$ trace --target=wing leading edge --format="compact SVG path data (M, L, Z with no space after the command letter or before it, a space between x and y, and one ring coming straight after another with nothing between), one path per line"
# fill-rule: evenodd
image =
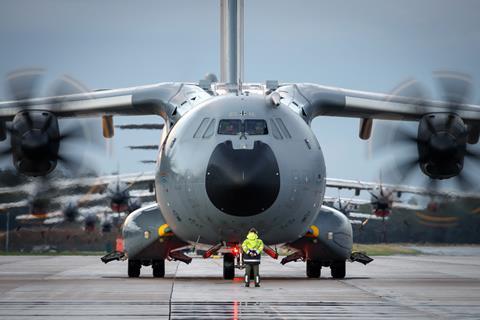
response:
M302 116L308 123L318 116L332 116L362 118L389 120L409 120L413 121L418 120L425 114L447 112L451 111L447 102L437 101L423 101L413 98L338 88L306 83L299 84L291 84L280 86L277 90L285 104L289 106ZM455 111L464 121L469 122L480 121L480 106L476 105L461 104L456 107Z
M119 89L98 91L69 95L31 99L27 101L10 101L0 102L0 121L11 121L16 114L24 110L47 110L59 117L114 115L145 115L156 114L173 123L194 106L210 96L202 89L194 84L176 83L160 83L158 84Z

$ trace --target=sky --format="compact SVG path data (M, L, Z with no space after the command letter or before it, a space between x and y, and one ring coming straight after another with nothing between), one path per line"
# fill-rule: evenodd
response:
M480 102L480 1L402 0L325 1L245 0L245 82L262 82L273 79L282 82L309 82L360 90L387 93L404 80L413 77L433 89L432 72L438 70L451 70L472 75L476 102ZM219 75L219 2L214 0L134 1L104 0L100 1L40 0L0 1L0 78L13 70L28 67L41 67L47 69L46 86L63 73L72 76L91 89L115 88L170 81L197 81L210 71ZM312 126L324 152L329 177L378 181L387 159L376 154L369 156L367 143L358 138L358 119L349 119L327 117L314 119ZM138 160L155 159L155 151L129 151L125 146L135 144L157 144L160 132L118 131L108 147L86 148L80 145L73 148L92 154L100 174L116 171L126 172L151 171L155 166L142 164ZM115 117L115 124L151 122L162 122L161 117ZM0 85L0 99L5 100L9 93Z

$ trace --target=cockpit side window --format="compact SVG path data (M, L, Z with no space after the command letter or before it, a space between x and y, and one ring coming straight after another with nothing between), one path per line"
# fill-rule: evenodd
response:
M244 130L247 135L264 135L268 134L267 124L265 120L261 120L254 119L256 120L250 120L250 119L244 121L245 130Z
M278 127L273 119L269 119L271 120L269 122L272 134L276 139L282 140L283 138L282 134L280 132Z
M292 138L287 128L281 118L276 118L276 120L280 129L285 137L288 139Z
M223 119L219 121L218 134L229 135L236 135L241 133L241 120L235 119Z

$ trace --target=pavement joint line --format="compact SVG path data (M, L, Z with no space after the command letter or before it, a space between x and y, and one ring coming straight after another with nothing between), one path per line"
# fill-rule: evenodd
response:
M172 279L172 283L171 288L169 299L169 320L171 319L172 309L172 299L174 287L175 281L178 271L178 269L180 264L178 261L177 264L174 275Z
M401 307L402 307L416 311L424 314L430 317L432 317L432 316L436 319L448 319L448 318L439 314L434 313L434 312L422 310L410 305L400 303L400 302L386 296L379 295L373 292L361 287L349 282L346 280L337 280L337 281L346 285L357 289L366 293L374 296L388 303L393 306L394 305Z

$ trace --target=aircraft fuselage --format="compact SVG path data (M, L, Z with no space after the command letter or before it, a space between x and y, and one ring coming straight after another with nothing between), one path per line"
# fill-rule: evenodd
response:
M242 240L249 228L255 227L267 243L283 243L293 241L303 236L317 215L322 203L325 190L325 164L321 148L309 125L297 114L284 105L274 106L265 95L243 95L229 94L208 99L186 114L169 130L165 130L157 160L156 179L156 197L164 218L176 235L187 241L215 244L221 241L237 243Z

